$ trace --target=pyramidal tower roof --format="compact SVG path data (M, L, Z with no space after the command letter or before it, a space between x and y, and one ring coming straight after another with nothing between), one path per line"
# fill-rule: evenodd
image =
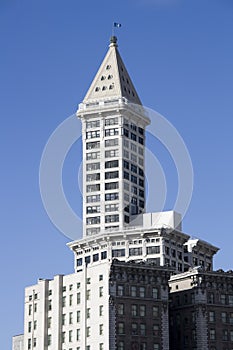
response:
M109 49L89 89L83 101L84 103L88 103L93 102L97 100L105 100L115 98L120 98L125 97L129 101L136 104L142 104L128 73L117 48L117 39L114 35L110 40Z

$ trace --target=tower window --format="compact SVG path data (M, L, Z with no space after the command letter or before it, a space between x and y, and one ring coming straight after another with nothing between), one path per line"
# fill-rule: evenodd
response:
M91 121L88 121L86 124L86 128L88 129L93 128L100 127L100 120L95 120Z
M87 174L86 177L86 181L89 182L100 180L100 173L95 173L93 174Z
M125 171L124 172L124 179L129 180L129 173Z
M123 132L124 136L129 137L129 131L128 130L124 128Z
M137 146L133 143L131 143L131 150L136 153L137 153Z
M136 166L133 164L131 164L131 171L137 174L137 166Z
M117 149L113 150L105 151L105 156L106 158L117 157L119 156L119 151L120 150Z
M100 216L95 216L97 217L90 217L86 219L86 221L87 225L98 224L100 223Z
M91 160L100 158L100 152L89 152L91 153L87 153L86 156L86 160Z
M105 175L105 179L112 179L120 177L119 176L119 171L114 171L110 172L106 172Z
M109 190L118 189L119 187L119 183L117 182L111 182L109 183L105 183L105 190Z
M91 163L86 165L86 170L89 171L96 170L100 169L100 163L98 162L96 163Z
M106 201L117 200L119 199L119 194L117 193L109 193L105 194L105 199Z
M112 168L120 166L119 165L119 164L118 160L112 160L114 161L109 161L105 162L105 168Z
M131 182L135 184L137 184L137 177L133 175L131 175Z
M118 211L119 205L117 204L107 204L109 205L105 205L105 211L107 212Z
M144 129L140 127L138 127L138 130L139 134L144 135Z
M129 255L132 256L137 256L142 255L142 247L138 247L140 248L130 248L129 251Z
M131 140L136 141L137 141L137 136L133 133L131 133Z
M123 165L125 169L129 169L129 162L125 160L123 160Z
M86 212L87 214L98 213L100 212L100 206L89 206L86 208Z
M118 117L113 117L115 118L109 118L105 119L105 126L113 125L117 125L118 123Z
M105 147L110 147L118 145L118 139L108 139L110 140L105 140Z
M105 218L105 223L118 222L119 222L119 215L117 214L115 215L106 215Z
M144 173L142 169L140 167L139 170L139 174L140 176L144 176Z
M92 196L87 196L86 201L88 202L86 203L99 202L100 200L100 195L90 195Z
M95 262L99 260L99 254L97 253L93 255L93 262Z
M144 139L140 137L139 136L138 141L139 143L143 145L144 143Z
M98 130L94 131L90 131L86 132L86 137L87 139L96 138L100 137L100 131Z
M133 123L132 122L130 126L133 131L137 131L137 126Z
M100 148L100 142L98 141L94 142L87 142L86 144L86 148L87 150L91 149Z
M86 190L87 192L91 192L100 191L100 184L97 184L93 185L88 185L86 186Z
M112 257L120 257L125 256L125 249L116 249L112 250Z
M105 136L113 136L118 135L119 131L118 128L114 128L110 129L106 129L105 132Z
M107 251L103 251L102 253L101 251L101 260L107 259Z

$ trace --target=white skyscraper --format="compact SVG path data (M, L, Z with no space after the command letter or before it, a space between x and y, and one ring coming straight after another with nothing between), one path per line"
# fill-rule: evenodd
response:
M118 51L116 37L112 37L109 49L86 95L77 112L77 116L82 120L83 157L83 232L85 237L101 232L122 229L129 224L133 216L144 212L145 204L144 152L145 138L145 128L150 122L142 106L139 98L123 62Z

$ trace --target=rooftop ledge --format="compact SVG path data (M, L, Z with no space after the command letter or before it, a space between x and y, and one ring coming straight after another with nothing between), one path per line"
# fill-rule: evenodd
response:
M98 100L90 102L84 102L79 104L77 113L76 114L77 116L82 117L82 113L99 110L101 109L101 111L105 109L114 108L118 107L121 108L127 107L127 109L133 110L131 111L140 115L140 117L144 117L145 121L149 124L150 124L150 120L148 111L142 106L131 102L124 97L120 97L122 98L115 98L102 100Z
M123 230L112 230L109 235L110 230L106 230L99 233L99 234L87 236L81 239L69 242L67 245L70 249L77 248L77 246L93 244L99 242L110 242L120 238L126 240L138 238L146 238L150 236L162 236L167 237L171 235L178 241L183 240L184 242L188 240L190 236L184 233L173 228L154 227L152 228L129 227Z

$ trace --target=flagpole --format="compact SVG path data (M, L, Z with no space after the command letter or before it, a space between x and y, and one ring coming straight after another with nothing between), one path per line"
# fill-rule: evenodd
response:
M112 25L112 37L116 36L115 35L115 28L120 28L121 26L121 24L116 22L113 22Z

